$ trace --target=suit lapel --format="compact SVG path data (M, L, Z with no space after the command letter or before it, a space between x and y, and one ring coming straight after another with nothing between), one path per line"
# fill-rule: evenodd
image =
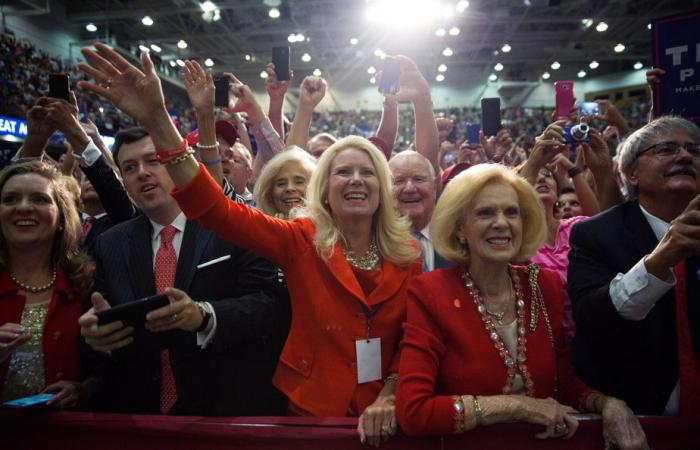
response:
M642 211L640 205L636 201L628 204L628 207L625 212L624 217L625 227L631 230L629 236L638 250L640 255L646 255L658 245L658 240Z
M362 289L354 274L350 265L345 259L342 247L339 243L336 243L332 257L324 261L325 265L331 276L336 278L344 288L352 294L359 302L366 303L364 294Z
M151 295L155 294L155 283L153 269L153 258L151 228L150 222L145 215L141 215L135 222L128 239L128 270L133 292L136 299L142 298Z
M188 220L186 224L177 264L174 286L178 289L188 292L196 270L196 265L200 260L207 243L212 237L211 233L205 232L201 228L197 222Z

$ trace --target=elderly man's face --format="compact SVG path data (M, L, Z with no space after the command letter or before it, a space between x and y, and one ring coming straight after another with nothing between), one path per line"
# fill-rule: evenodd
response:
M393 193L399 213L406 216L411 220L413 231L419 231L429 224L434 209L436 200L436 189L435 180L430 176L430 171L425 162L418 155L403 156L401 155L390 160L389 164L393 177Z
M700 192L700 159L694 158L683 148L676 156L664 156L654 153L654 149L639 155L636 168L629 175L630 181L638 187L639 198L649 198L672 199L672 195L687 196L693 196ZM681 145L693 143L691 137L681 130L675 130L670 133L659 137L652 145L671 142Z

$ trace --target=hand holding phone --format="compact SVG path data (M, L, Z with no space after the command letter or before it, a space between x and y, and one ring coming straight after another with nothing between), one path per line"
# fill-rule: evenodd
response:
M290 74L290 47L272 47L272 62L274 66L276 77L278 81L285 81L289 80Z
M229 107L229 95L230 91L228 78L223 77L215 79L215 106L220 107Z
M398 59L390 57L386 57L383 66L378 86L378 91L383 94L394 95L399 91L399 86L401 71L401 65Z
M2 403L3 408L20 409L24 409L44 407L47 406L47 402L53 398L55 394L45 393L40 393L40 394L24 397L12 400Z
M480 124L475 124L467 123L466 125L467 129L466 138L468 142L469 148L477 148L480 143L480 138L479 134L480 130Z
M68 75L53 73L49 75L49 92L48 96L53 98L57 98L69 101L69 79Z
M143 326L146 321L146 314L149 312L169 304L168 296L164 294L159 294L119 305L110 308L102 311L98 311L94 314L97 316L99 326L117 321L121 321L125 326L129 325L134 326Z
M482 126L485 137L495 136L501 128L500 98L481 98L482 120Z

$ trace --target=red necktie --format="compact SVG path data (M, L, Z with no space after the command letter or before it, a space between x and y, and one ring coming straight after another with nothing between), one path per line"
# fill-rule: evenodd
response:
M89 216L83 221L81 229L81 244L84 244L91 229L93 225L94 220L94 216Z
M673 267L676 278L675 294L676 308L680 387L680 417L696 417L700 412L700 367L695 357L687 314L687 299L685 261L681 261Z
M155 277L156 293L161 293L168 287L172 287L174 283L177 264L177 256L172 243L173 238L177 231L172 225L168 225L161 230L160 235L160 245L156 254L155 265ZM160 401L160 406L162 414L167 414L176 402L177 398L177 392L175 380L170 363L168 350L161 350L161 378Z

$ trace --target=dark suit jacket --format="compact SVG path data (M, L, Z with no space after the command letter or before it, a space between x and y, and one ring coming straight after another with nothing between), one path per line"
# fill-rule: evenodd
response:
M281 348L280 330L284 330L289 320L289 306L273 294L277 274L272 265L248 252L220 240L193 221L187 221L180 251L174 286L188 293L194 301L210 301L216 313L217 327L213 341L203 350L196 345L196 333L180 331L154 333L144 332L136 334L136 340L123 351L114 352L113 361L105 371L104 391L101 400L102 409L109 411L148 414L159 414L161 365L159 347L167 346L177 387L178 399L170 414L222 416L245 415L282 415L286 408L286 400L272 387L271 380ZM96 264L95 290L104 294L112 306L155 294L150 221L143 215L114 227L99 238L95 248ZM197 265L230 254L230 259L199 269Z
M673 288L659 300L643 321L626 320L619 315L609 295L609 284L617 274L626 272L654 249L658 241L636 201L618 206L575 225L570 236L568 279L568 292L572 302L576 332L572 345L572 362L579 376L591 386L605 393L625 400L636 414L661 414L679 377L675 304Z

